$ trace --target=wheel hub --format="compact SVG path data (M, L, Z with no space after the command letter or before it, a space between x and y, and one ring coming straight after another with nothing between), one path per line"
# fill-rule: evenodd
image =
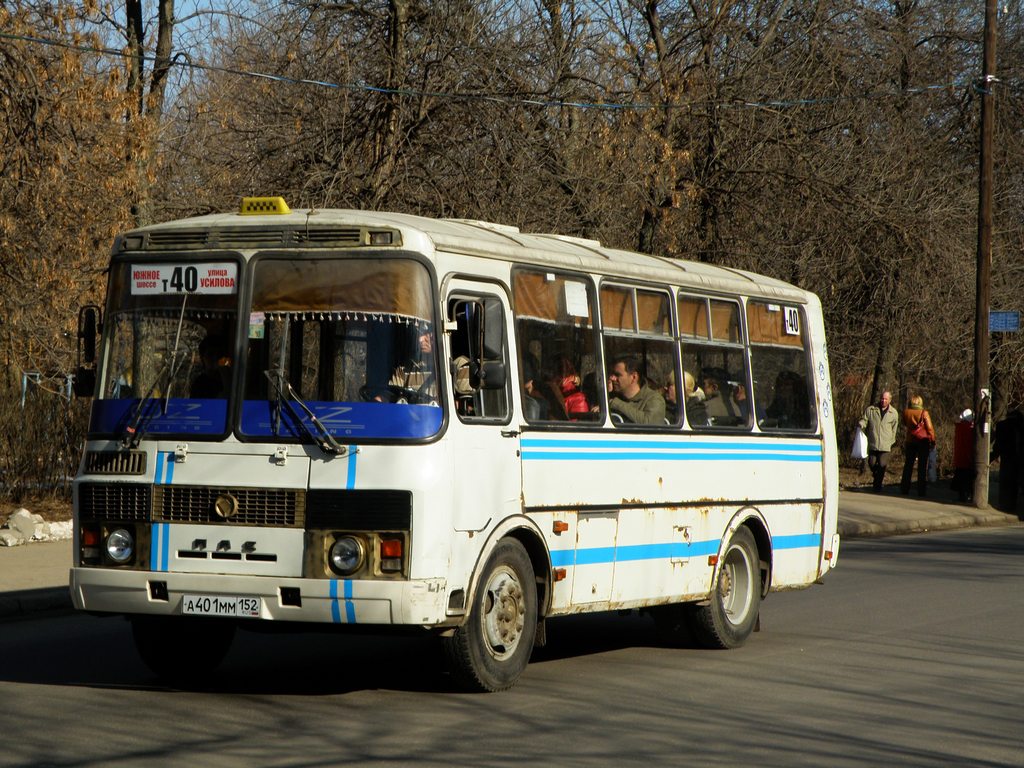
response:
M483 628L489 650L495 658L502 659L514 653L520 639L525 622L526 608L523 592L514 574L506 570L496 571L488 583Z

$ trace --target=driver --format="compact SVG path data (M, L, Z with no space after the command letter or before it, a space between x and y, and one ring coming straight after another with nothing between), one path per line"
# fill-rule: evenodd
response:
M437 397L437 382L434 369L433 338L430 327L422 330L418 337L418 355L413 359L396 367L389 381L389 386L403 390L403 394L398 394L397 402L405 402L408 394L416 394L418 402L434 401ZM374 399L383 403L383 398L378 394Z

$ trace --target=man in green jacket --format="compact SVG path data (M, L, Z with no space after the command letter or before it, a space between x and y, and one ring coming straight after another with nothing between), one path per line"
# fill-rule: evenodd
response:
M899 418L895 408L890 408L891 396L890 391L882 391L878 405L869 405L859 423L867 438L868 450L867 461L873 475L873 488L876 493L881 491L891 449L896 440Z
M657 390L650 387L643 380L638 360L634 356L626 355L615 359L610 376L609 408L612 414L618 413L626 422L648 425L663 425L666 413L666 405L663 395Z

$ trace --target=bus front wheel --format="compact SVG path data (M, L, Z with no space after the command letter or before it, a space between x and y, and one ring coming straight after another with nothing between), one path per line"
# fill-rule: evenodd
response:
M754 536L747 527L740 527L733 535L726 548L707 604L694 606L690 615L690 628L695 640L704 647L725 649L741 646L747 639L755 627L758 617L761 599L760 561Z
M510 688L524 671L531 655L536 634L538 597L532 564L522 544L514 539L507 538L500 541L487 561L466 622L450 637L444 639L446 655L455 681L464 689L493 692Z

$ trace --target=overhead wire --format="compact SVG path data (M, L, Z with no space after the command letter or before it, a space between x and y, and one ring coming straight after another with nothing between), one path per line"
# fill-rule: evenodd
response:
M602 110L613 111L641 111L690 108L708 105L709 99L703 99L677 103L588 101L573 101L525 97L520 95L453 91L437 91L379 86L363 82L340 83L324 80L297 77L199 62L185 54L177 56L166 62L168 66L200 71L206 71L288 84L417 98L429 98L468 101L480 101L555 109ZM829 104L856 99L883 98L894 96L892 91L882 93L841 96L804 97L788 99L738 99L720 102L716 106L724 108L783 109ZM94 46L42 37L0 32L0 39L7 39L120 58L132 58L133 54L121 49ZM950 82L901 89L896 95L911 96L940 91L972 88L978 93L985 93L986 87L981 78L961 78ZM142 60L152 64L156 64L157 56L143 52ZM989 78L988 83L1009 84L996 78Z

